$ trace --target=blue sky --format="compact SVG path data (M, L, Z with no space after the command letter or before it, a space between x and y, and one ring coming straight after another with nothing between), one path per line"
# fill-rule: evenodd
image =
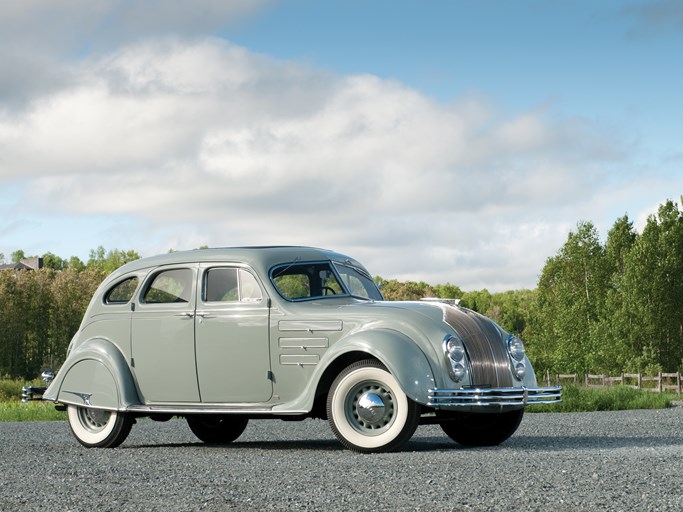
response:
M130 2L75 0L66 4L36 0L5 3L0 11L0 250L6 257L19 248L31 255L47 252L86 259L91 248L134 249L144 255L205 245L300 244L326 247L353 255L382 277L456 284L467 290L487 288L492 291L535 287L545 259L555 254L579 220L592 221L604 237L616 219L626 213L640 230L649 214L668 198L678 201L683 193L682 100L683 3L673 0L581 1L251 1L179 0Z

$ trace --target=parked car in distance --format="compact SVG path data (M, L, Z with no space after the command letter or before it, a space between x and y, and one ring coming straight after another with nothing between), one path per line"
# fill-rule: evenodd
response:
M164 421L176 416L185 417L193 434L206 443L230 443L240 436L250 420L319 418L327 421L333 433L345 447L361 453L397 450L409 440L420 423L438 423L449 438L464 446L498 445L516 431L527 405L560 401L560 387L539 387L522 342L490 320L470 310L440 302L387 302L366 269L354 259L331 251L303 246L210 249L171 253L127 263L106 278L95 293L68 350L67 358L47 388L25 388L25 399L47 399L66 409L70 428L77 440L86 447L115 447L124 441L138 417Z

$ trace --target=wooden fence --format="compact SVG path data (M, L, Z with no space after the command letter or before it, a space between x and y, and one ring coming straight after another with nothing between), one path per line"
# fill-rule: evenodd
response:
M621 386L661 393L666 392L679 394L683 393L681 373L660 373L655 376L646 376L639 373L623 373L619 376L610 376L602 374L585 374L582 380L578 374L555 374L553 383L552 376L547 371L544 380L547 385L560 385L567 384L582 385L592 388L602 387Z

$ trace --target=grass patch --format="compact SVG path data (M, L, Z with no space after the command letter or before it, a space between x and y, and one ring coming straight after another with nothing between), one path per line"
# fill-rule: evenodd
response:
M44 386L44 383L39 379L29 382L18 380L1 379L0 382L0 422L46 421L59 420L66 420L66 413L55 410L54 403L37 401L28 403L21 403L21 397L22 387L26 385Z
M55 410L55 405L51 402L37 402L23 403L19 400L13 401L0 402L0 422L24 422L43 421L66 420L66 412L59 411Z
M589 388L572 385L565 385L562 391L562 402L557 404L539 405L530 406L526 411L531 412L584 412L647 409L661 409L670 407L673 400L681 399L678 395L665 393L657 393L620 386L605 388Z

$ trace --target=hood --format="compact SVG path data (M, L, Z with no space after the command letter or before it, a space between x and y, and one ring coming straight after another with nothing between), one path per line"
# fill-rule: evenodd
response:
M499 326L487 317L468 309L441 303L409 302L394 302L389 301L375 303L375 307L402 309L410 316L410 312L429 318L443 331L455 333L462 341L467 352L470 364L471 385L479 387L508 387L513 386L512 375L510 369L510 361L505 344L507 333ZM439 355L443 354L443 335L439 336L425 329L424 334L429 339L430 343Z

